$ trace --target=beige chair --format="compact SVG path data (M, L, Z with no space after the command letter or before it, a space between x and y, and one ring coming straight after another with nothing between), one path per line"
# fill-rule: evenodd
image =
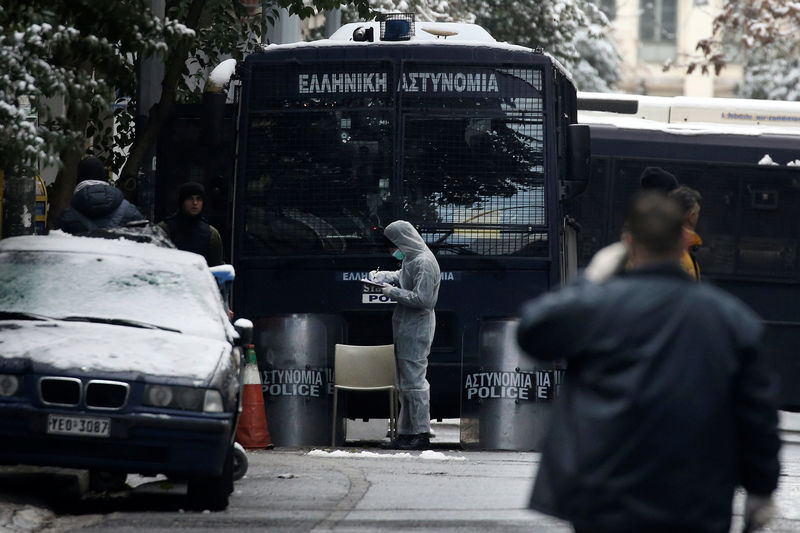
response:
M363 346L354 345L336 344L335 349L333 401L332 446L336 445L338 395L339 390L352 391L388 391L390 406L389 415L390 435L392 439L396 438L398 391L396 384L396 364L393 344L387 345Z

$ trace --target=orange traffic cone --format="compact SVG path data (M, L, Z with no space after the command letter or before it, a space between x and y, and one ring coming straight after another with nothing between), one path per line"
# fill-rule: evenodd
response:
M268 430L263 396L254 347L251 343L247 348L247 361L244 372L244 381L242 405L242 411L236 434L236 441L245 448L272 448L273 444Z

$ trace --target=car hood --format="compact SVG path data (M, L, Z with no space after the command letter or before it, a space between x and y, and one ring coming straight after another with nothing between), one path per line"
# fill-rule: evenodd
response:
M48 372L59 370L79 369L81 373L120 373L180 378L206 382L212 377L221 357L230 351L230 344L224 340L217 340L161 330L91 323L74 322L2 321L0 325L0 358L22 358L30 361L35 372Z

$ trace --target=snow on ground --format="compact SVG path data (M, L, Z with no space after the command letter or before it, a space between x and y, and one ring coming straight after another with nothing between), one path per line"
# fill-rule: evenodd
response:
M452 456L431 450L424 450L417 456L407 452L393 453L379 453L367 451L357 451L351 452L342 450L327 451L316 449L308 452L307 456L318 457L355 458L380 458L385 459L390 458L403 459L416 458L426 460L448 460L463 461L467 459L463 456Z

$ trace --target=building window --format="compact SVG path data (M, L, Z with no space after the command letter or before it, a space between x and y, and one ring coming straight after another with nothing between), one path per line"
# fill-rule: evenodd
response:
M616 4L617 0L592 0L595 5L603 12L610 21L615 19L616 15Z
M640 7L639 31L641 46L640 59L647 62L661 62L674 57L676 50L677 0L642 0Z

